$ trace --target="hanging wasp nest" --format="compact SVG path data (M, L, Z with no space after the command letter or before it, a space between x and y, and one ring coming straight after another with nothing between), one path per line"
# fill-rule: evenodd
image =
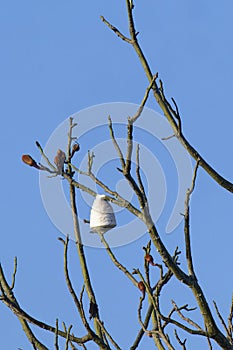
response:
M113 209L109 202L106 200L106 196L104 195L97 195L96 198L93 203L90 216L90 226L91 232L96 233L103 234L116 226L116 221Z

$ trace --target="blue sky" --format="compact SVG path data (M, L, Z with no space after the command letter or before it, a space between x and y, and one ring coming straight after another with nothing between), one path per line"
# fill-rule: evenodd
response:
M122 42L108 30L100 20L101 14L127 34L127 19L124 1L103 0L96 2L48 0L2 2L0 14L0 33L1 53L0 57L1 129L1 147L3 151L1 178L1 201L2 233L0 252L0 259L9 279L12 271L14 255L18 257L18 272L15 291L21 305L26 311L48 323L54 324L57 317L68 324L74 324L74 330L78 331L77 318L71 299L67 292L63 274L63 248L56 238L61 234L51 222L42 204L37 171L26 167L21 161L21 154L29 153L39 161L39 155L34 143L37 139L44 146L54 129L68 117L85 108L103 103L116 102L140 103L148 83L136 55L130 46ZM207 1L148 1L136 1L135 18L141 44L154 72L158 72L164 83L167 96L175 98L179 106L185 135L204 157L226 178L233 181L232 151L232 137L233 123L231 107L233 84L233 45L232 1L226 0L214 4ZM192 241L194 261L199 280L205 291L208 301L216 300L226 318L228 314L233 286L232 276L232 194L221 188L200 169L198 173L197 186L192 198ZM103 250L88 247L86 251L92 278L98 301L102 304L101 315L123 349L129 349L139 328L136 314L140 294L110 263L108 257ZM1 348L26 350L30 348L17 320L5 306L1 304L0 321ZM145 236L133 243L116 249L115 252L130 269L143 266L143 247L149 239ZM180 288L174 279L167 287L164 297L164 311L168 311L171 297L181 304L194 303L187 288ZM164 222L162 217L159 227L165 243L172 252L177 244L183 249L182 224L169 236L162 231ZM74 245L70 244L70 264L72 277L78 292L82 289L82 282ZM38 334L52 348L53 338L39 330ZM147 106L160 113L159 108L151 96ZM189 338L188 346L204 345L201 341ZM141 350L150 344L147 338L141 345ZM123 317L119 310L128 308ZM153 250L154 258L160 259Z

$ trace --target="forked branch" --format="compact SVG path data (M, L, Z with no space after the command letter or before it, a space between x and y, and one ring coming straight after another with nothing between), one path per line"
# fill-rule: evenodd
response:
M222 176L212 167L210 165L186 139L181 131L181 119L177 109L174 118L174 114L169 107L167 99L162 95L158 86L155 80L152 85L154 96L156 100L168 121L173 129L176 136L181 143L186 149L191 156L197 161L199 159L200 166L221 186L233 194L233 183L229 181ZM138 56L142 66L150 84L153 80L153 75L151 69L147 60L137 39L138 32L136 31L135 26L133 15L133 11L134 7L132 4L132 0L126 0L126 4L128 15L128 19L130 36L131 40L128 39L127 42L132 45L135 51ZM113 27L108 21L104 19L104 23L107 24L110 29ZM177 107L177 104L174 105ZM120 32L119 30L116 32ZM116 33L115 29L114 32Z

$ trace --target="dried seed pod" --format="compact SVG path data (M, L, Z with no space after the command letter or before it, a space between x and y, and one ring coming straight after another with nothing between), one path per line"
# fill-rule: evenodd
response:
M65 160L66 160L66 156L64 152L62 150L58 149L57 153L54 159L54 162L57 167L59 174L62 174Z
M142 292L143 297L144 299L146 289L144 284L141 280L139 283L138 281L138 287L141 292Z
M89 314L90 314L89 318L91 321L91 319L96 317L98 313L98 308L97 304L92 301L90 303L89 310Z
M26 164L30 166L35 167L35 168L40 169L40 168L34 159L29 155L22 155L22 161Z
M149 263L147 264L152 264L150 265L155 266L158 265L154 263L154 259L153 258L150 254L146 254L145 256L145 260Z

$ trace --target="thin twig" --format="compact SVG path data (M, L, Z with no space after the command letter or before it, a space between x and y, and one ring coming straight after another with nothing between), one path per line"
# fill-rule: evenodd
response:
M172 271L168 269L168 270L164 275L163 270L163 266L158 264L157 265L160 269L160 277L157 283L156 284L152 289L154 292L154 296L156 300L157 306L158 310L159 308L159 298L162 288L169 282L173 275ZM178 262L178 256L179 258L180 251L176 248L172 258L177 264Z
M46 168L48 169L46 170L53 173L57 173L57 168L51 163L49 159L44 152L43 148L42 147L38 141L36 141L36 145L38 148L41 154L43 159L44 159L51 169ZM51 170L52 168L52 172Z
M160 324L157 319L157 307L155 299L152 294L150 286L148 286L146 282L139 269L134 269L134 274L138 274L140 277L143 284L144 285L149 298L149 302L151 303L154 313L153 314L154 323L156 330L148 331L145 328L143 323L141 319L141 314L142 304L145 297L145 293L141 298L140 296L140 301L138 309L138 318L143 330L148 336L153 336L154 341L156 345L159 350L163 350L165 349L162 343L161 342L160 337L161 337L167 346L169 350L174 350L174 349L171 345L169 340L160 328Z
M78 350L70 340L69 344L70 342L71 350ZM86 344L81 344L81 346L83 349L87 349L85 345Z
M173 114L177 120L178 122L178 129L179 135L182 135L182 123L179 111L178 106L174 98L173 97L171 98L173 103L174 103L176 110L175 114L174 112Z
M101 20L119 37L124 41L131 44L131 39L128 38L124 35L114 26L109 22L102 16L100 16Z
M131 170L131 161L133 149L133 125L130 121L130 119L128 119L127 132L127 150L126 154L125 167L121 170L123 170L123 174L130 174Z
M165 137L161 138L161 140L166 141L176 136L175 135L174 133L173 135L172 135Z
M112 139L113 144L118 154L121 164L122 167L121 171L125 177L129 184L131 186L138 198L141 210L142 209L143 209L145 205L145 200L144 196L141 192L136 182L133 177L132 177L130 172L131 168L131 164L132 144L132 131L133 125L129 123L128 124L128 130L127 141L128 145L127 152L127 156L126 160L124 159L123 154L115 138L114 132L113 130L111 118L109 116L109 123L110 135Z
M58 331L59 327L58 323L58 319L56 319L55 335L55 345L54 343L55 347L55 350L59 350L58 337Z
M191 248L190 235L190 207L189 209L190 199L191 195L194 190L196 180L197 172L199 164L199 160L197 160L193 175L191 187L187 190L185 203L185 207L184 220L185 220L184 227L185 241L186 253L186 257L188 268L189 275L193 276L194 277L195 275L192 258Z
M129 122L133 124L134 123L135 123L137 119L141 116L142 113L149 96L150 91L152 88L154 83L158 77L158 71L152 78L150 83L146 90L145 94L141 103L137 111L134 116L129 118Z
M69 349L70 337L70 332L72 328L72 325L70 325L67 331L67 335L65 347L65 350L68 350Z
M60 239L64 244L64 272L67 286L70 293L72 297L76 307L78 311L84 326L91 335L92 331L83 311L78 298L72 285L72 283L69 274L68 265L68 261L67 257L68 251L69 237L67 234L66 241Z
M104 333L105 333L109 340L117 350L121 350L121 349L116 342L115 340L114 342L114 340L110 334L106 329L103 322L99 320L96 321L99 323L99 324L103 332Z
M230 333L228 328L218 308L217 304L213 299L213 302L217 315L219 318L229 338L231 339L231 333Z
M141 340L142 340L144 333L145 335L144 329L147 329L149 323L153 310L153 306L154 305L150 304L148 310L146 314L145 321L144 319L143 325L138 334L133 344L130 348L130 350L134 350L138 347Z
M133 276L126 268L126 267L121 264L116 257L110 247L103 235L100 234L100 236L101 240L105 247L107 252L110 257L112 261L118 269L122 271L132 282L137 288L138 283L136 279Z
M143 332L148 334L149 330L148 332L147 330L144 323L142 322L141 313L143 302L145 298L143 296L141 297L140 298L138 309L138 320L142 328Z
M232 297L230 311L228 319L228 329L230 336L231 334L231 338L232 340L233 326L232 322L233 318L233 294Z
M83 307L83 296L85 289L85 283L82 287L79 298L81 307Z
M94 158L95 157L94 152L90 152L90 150L88 150L88 174L92 173L92 169Z
M179 308L173 299L172 302L172 303L174 307L174 311L177 312L181 319L182 319L197 329L201 331L203 330L198 324L189 318L183 315L181 311L184 310L189 312L192 311L196 310L196 306L195 308L188 308L188 305L186 304L180 307Z
M133 270L133 274L135 274L139 275L139 276L144 285L146 289L146 291L148 295L149 299L152 304L154 308L154 310L157 310L157 307L155 299L152 293L152 289L147 283L139 269L135 269Z
M113 128L112 121L110 115L108 117L109 125L110 135L112 139L113 144L118 154L120 162L121 162L122 170L125 168L125 162L123 154L116 140Z
M184 341L181 341L180 337L179 337L176 329L175 328L174 333L176 338L178 342L182 347L183 350L186 350L186 344L185 346L186 340L185 338Z
M12 282L10 288L12 290L14 289L16 276L17 270L17 257L15 257L14 260L14 270L12 276Z
M148 261L146 260L146 256L150 256L151 248L151 240L150 240L145 248L144 246L143 249L145 251L144 262L144 269L146 277L146 281L149 287L151 288L150 279L150 269Z
M198 335L206 337L207 335L205 331L201 330L197 330L190 328L179 322L175 320L170 317L167 317L163 315L159 310L159 316L165 321L165 325L172 324L173 324L179 328L182 329L188 333L194 335Z
M140 148L139 144L137 144L136 153L136 174L139 186L141 192L144 196L146 199L146 195L144 187L142 180L140 171L140 167L139 152Z
M71 145L73 141L77 139L77 138L72 136L72 132L73 130L77 125L77 123L73 123L73 119L71 116L69 119L69 127L68 136L67 153L67 162L69 163L71 159L72 152L71 149Z

